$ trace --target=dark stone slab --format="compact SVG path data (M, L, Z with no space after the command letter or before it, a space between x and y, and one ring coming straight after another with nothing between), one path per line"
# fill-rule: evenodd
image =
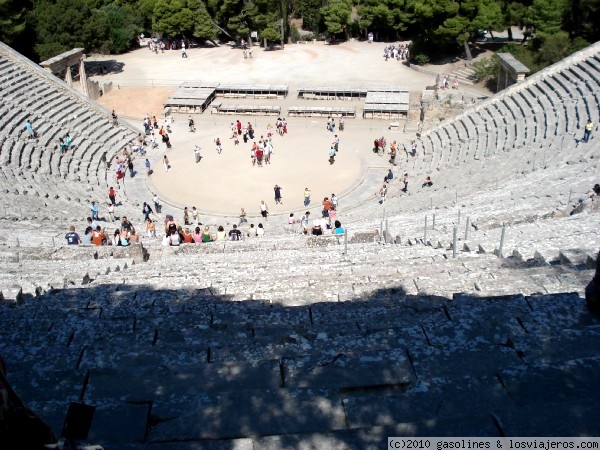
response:
M87 441L103 445L109 444L107 448L113 448L112 443L120 443L143 442L145 435L149 416L150 404L138 404L119 402L117 403L106 403L97 405L92 424Z
M455 342L449 341L447 345L441 346L419 347L409 348L414 369L418 378L427 380L436 377L441 377L457 379L467 375L478 377L487 375L491 376L502 369L522 364L515 350L510 348L493 344L481 343L475 341Z
M315 366L302 366L286 367L285 386L292 388L299 387L309 388L328 387L336 387L348 390L386 389L397 389L402 387L406 388L416 379L406 356L402 354L402 359L393 360L374 355L352 356L341 354L332 361Z
M270 390L229 391L185 398L186 409L182 410L174 404L175 408L165 405L155 405L154 412L157 418L163 417L168 420L158 423L152 430L149 436L149 442L159 442L176 440L225 439L256 436L327 431L346 428L344 412L339 395L334 391L322 389Z
M409 423L435 419L443 400L441 387L423 382L419 382L405 390L391 390L356 392L343 393L344 408L346 415L349 428L359 428L377 426L388 426L403 423Z
M588 399L581 399L549 404L520 407L507 411L498 411L497 416L500 424L506 436L532 437L543 436L549 437L576 436L598 436L600 432L600 426L597 419L598 397Z
M597 390L597 379L600 368L600 357L593 357L584 359L565 361L559 364L535 364L528 366L516 367L500 371L498 376L505 387L507 393L518 405L527 406L538 406L553 403L560 403L576 399L591 398L600 399L600 394Z
M263 361L254 366L237 363L223 363L203 364L188 366L157 367L153 366L141 367L124 367L119 370L92 370L89 383L88 400L92 403L108 399L132 402L151 401L157 401L174 396L192 396L221 390L264 389L277 389L280 384L279 364L275 361Z
M580 329L554 330L555 335L551 335L548 330L538 333L530 333L516 338L514 344L516 350L519 351L524 362L528 364L541 363L560 363L571 359L597 356L599 353L598 343L600 342L600 326L590 326Z

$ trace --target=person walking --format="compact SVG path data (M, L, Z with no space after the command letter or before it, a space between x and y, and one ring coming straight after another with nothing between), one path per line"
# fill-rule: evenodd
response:
M29 134L31 138L36 138L37 136L37 134L33 128L33 127L29 119L26 122L25 127Z
M163 164L166 172L168 172L169 168L170 168L169 161L167 155L164 155L163 158Z
M404 172L403 179L404 186L402 190L402 191L406 193L407 191L409 177L407 172Z
M150 161L146 158L145 160L145 164L146 172L148 176L151 175L152 171L151 169L151 165Z
M283 204L282 201L281 190L282 188L278 185L276 184L274 188L275 204Z
M197 145L195 145L194 148L195 162L198 163L200 162L201 158L201 154L200 152L201 148Z
M335 161L335 157L336 153L334 145L333 142L329 150L329 161L330 165L333 165Z

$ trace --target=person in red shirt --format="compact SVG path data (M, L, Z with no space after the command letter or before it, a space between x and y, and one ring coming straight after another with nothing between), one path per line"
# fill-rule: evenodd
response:
M113 187L112 186L109 188L108 195L112 205L115 206L116 204L116 193Z
M329 217L329 210L331 209L332 205L331 199L330 201L328 197L325 197L322 203L323 205L322 217L324 218Z

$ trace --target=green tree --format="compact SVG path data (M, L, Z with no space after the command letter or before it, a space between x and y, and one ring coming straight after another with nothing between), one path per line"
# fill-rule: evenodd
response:
M280 41L281 39L281 34L271 27L267 27L261 31L260 36L261 38L266 40L267 42L272 44Z
M207 10L205 5L200 1L196 2L199 4L193 4L190 0L190 7L194 14L194 29L193 33L194 37L212 42L215 45L217 45L215 41L218 37L218 30Z
M552 35L561 31L562 22L567 6L566 0L533 0L533 3L529 10L529 14L532 25L535 27L536 35L543 40L546 37Z
M351 0L330 0L329 5L321 8L321 12L327 33L332 34L337 34L342 32L346 33L346 28L350 23L352 8Z

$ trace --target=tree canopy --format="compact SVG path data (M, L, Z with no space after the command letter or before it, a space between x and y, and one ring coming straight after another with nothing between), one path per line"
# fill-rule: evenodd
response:
M420 54L427 59L450 53L469 52L474 39L482 30L492 33L514 26L526 27L528 35L532 37L531 49L539 53L540 62L551 61L600 38L600 24L594 19L600 11L600 0L263 0L0 0L0 39L34 59L45 59L74 47L83 47L88 52L121 53L133 48L140 33L157 37L194 39L216 43L220 40L247 39L252 31L272 43L279 40L282 32L286 39L291 35L290 18L301 18L303 29L319 35L334 35L338 38L353 36L365 38L372 31L379 40L393 41L400 39L413 40L412 55Z

